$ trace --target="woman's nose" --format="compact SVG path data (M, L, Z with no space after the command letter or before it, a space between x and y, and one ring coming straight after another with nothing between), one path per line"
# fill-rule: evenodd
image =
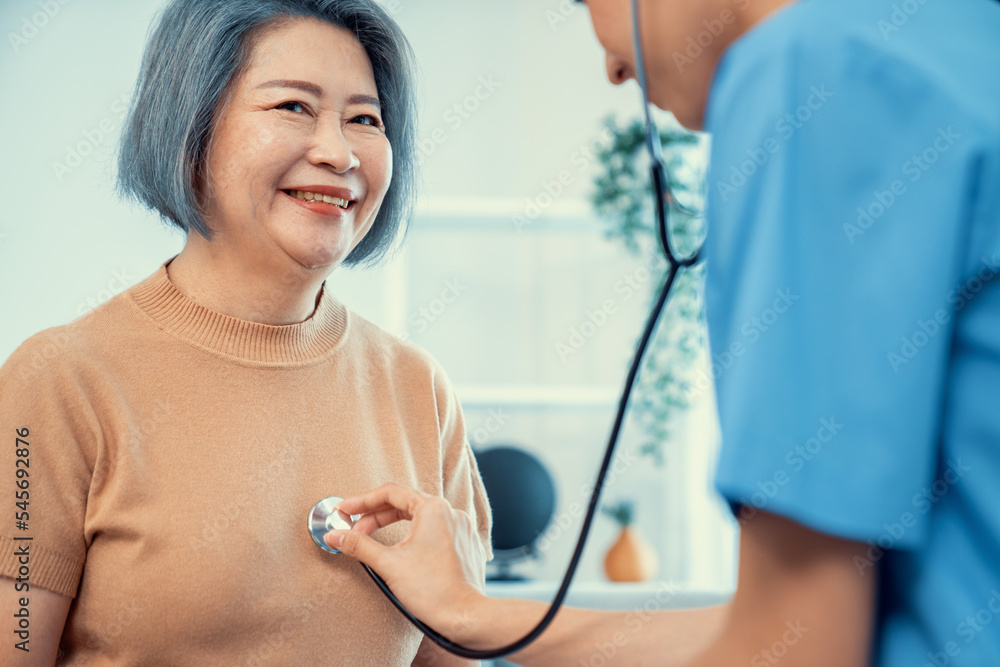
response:
M361 162L354 152L351 144L345 136L339 123L335 124L331 123L329 127L317 132L315 142L308 155L308 159L312 164L319 165L325 164L331 166L336 173L343 173L359 167Z
M634 74L632 66L622 59L609 53L606 53L606 64L607 76L610 82L615 85L619 85L633 78Z

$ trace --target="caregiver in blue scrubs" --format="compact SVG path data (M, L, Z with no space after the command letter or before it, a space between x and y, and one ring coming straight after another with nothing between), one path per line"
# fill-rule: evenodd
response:
M564 609L546 634L512 659L525 665L734 665L926 667L1000 665L1000 2L986 0L641 0L640 10L651 100L688 127L711 132L707 245L707 314L723 439L715 484L741 523L739 585L731 602L721 607L651 614L636 628L628 613ZM487 598L475 589L460 551L474 549L474 526L442 501L390 485L340 505L349 513L371 512L353 531L329 536L330 544L372 565L412 612L469 648L490 648L516 639L536 623L548 605L531 601ZM612 83L623 83L636 74L628 0L587 0ZM390 550L365 535L399 518L413 518L410 540Z

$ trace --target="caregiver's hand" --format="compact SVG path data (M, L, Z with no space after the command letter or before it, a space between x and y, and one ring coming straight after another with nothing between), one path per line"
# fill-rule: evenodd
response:
M451 640L461 643L471 640L484 606L490 602L482 593L485 577L485 553L473 521L467 513L453 509L446 500L401 485L389 483L364 494L345 499L337 507L349 515L362 515L351 530L334 530L325 535L327 545L368 565L383 578L395 595L414 615ZM369 537L377 529L402 520L412 521L407 537L394 547L386 547Z

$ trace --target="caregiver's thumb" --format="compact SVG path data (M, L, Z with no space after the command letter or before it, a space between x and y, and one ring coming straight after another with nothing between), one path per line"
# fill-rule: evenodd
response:
M333 530L325 534L324 539L327 545L340 551L344 554L354 558L373 567L375 563L389 548L379 543L359 530Z

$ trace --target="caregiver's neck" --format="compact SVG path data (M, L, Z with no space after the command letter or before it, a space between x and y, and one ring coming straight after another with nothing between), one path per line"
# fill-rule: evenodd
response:
M685 0L647 1L642 10L649 12L649 22L659 34L646 42L651 102L662 109L669 109L684 127L702 131L712 80L724 52L737 40L773 14L796 0L704 0L695 4ZM705 32L707 37L699 39L700 32Z

